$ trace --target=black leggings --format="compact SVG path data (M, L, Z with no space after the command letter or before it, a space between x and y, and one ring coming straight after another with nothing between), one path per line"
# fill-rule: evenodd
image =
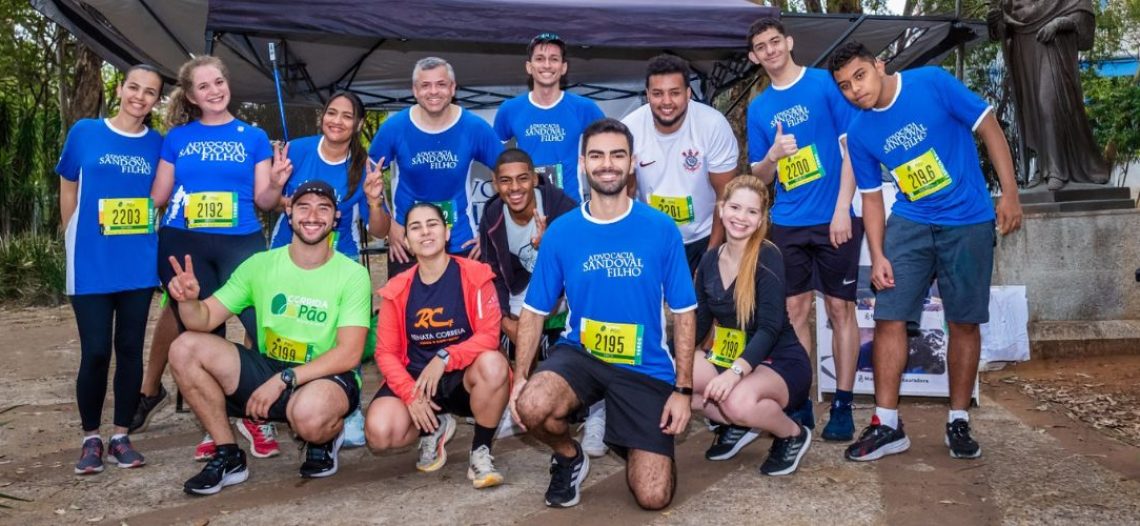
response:
M145 288L114 293L75 295L70 297L79 331L81 350L81 360L76 383L76 394L83 430L87 432L98 430L105 398L113 344L116 363L114 379L114 409L113 422L115 426L129 427L138 404L143 372L143 347L150 306L155 289Z
M250 256L267 248L263 233L259 232L243 235L208 234L173 228L161 228L159 232L158 255L158 273L163 286L167 286L175 274L168 258L174 256L181 266L185 266L185 255L191 255L196 277L200 287L200 299L206 299L219 289L229 278L235 269ZM246 308L238 316L254 348L257 348L257 329L254 308ZM171 297L170 302L180 333L185 331L176 302ZM212 332L224 338L226 334L224 323Z

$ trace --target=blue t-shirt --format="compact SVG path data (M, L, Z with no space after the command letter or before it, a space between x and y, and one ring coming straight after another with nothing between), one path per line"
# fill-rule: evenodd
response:
M588 215L589 202L583 203L579 211L567 213L551 224L545 233L523 307L546 316L556 307L564 289L569 313L563 339L581 347L614 351L632 359L617 365L672 384L675 378L675 364L666 347L663 301L675 314L696 309L696 296L680 233L671 217L639 201L633 201L629 211L616 219L603 222Z
M345 159L338 162L330 162L324 159L318 150L323 137L316 135L293 140L289 147L289 158L294 167L293 173L283 189L283 195L290 198L303 183L312 180L320 180L329 183L337 193L340 220L332 235L336 238L335 250L351 258L358 258L361 244L360 229L356 225L362 220L366 225L369 219L367 203L363 188L365 174L361 173L354 192L348 197L348 170L351 165L351 159ZM289 244L292 239L293 232L285 214L281 214L274 228L270 248L275 248Z
M848 125L860 111L845 99L828 72L814 68L803 68L801 76L789 85L781 87L771 86L754 99L748 108L747 121L750 163L759 162L766 156L775 138L777 121L782 123L783 134L794 134L801 155L785 174L777 170L776 194L771 213L773 223L784 226L800 227L831 223L840 189L842 156L839 140L846 132Z
M500 106L495 118L494 129L503 143L515 138L519 149L526 151L532 158L536 168L546 175L547 180L558 186L577 201L581 201L584 194L578 173L579 143L581 135L588 125L605 117L596 103L589 99L573 93L562 91L562 97L553 106L543 107L532 101L530 91L505 102Z
M265 132L236 118L225 124L207 125L194 121L170 130L163 144L161 158L174 166L174 185L162 226L188 230L185 212L188 206L193 205L195 210L190 213L204 217L218 217L214 214L202 211L200 207L218 205L217 198L229 192L235 195L225 197L224 205L233 207L233 226L205 226L193 228L195 232L214 234L243 235L261 231L261 225L254 205L254 182L255 164L272 158L272 148ZM196 201L195 194L202 196L211 192L209 200Z
M924 67L899 73L895 98L886 108L861 112L849 127L848 146L858 186L863 192L879 190L882 183L881 164L890 170L900 188L892 212L914 222L948 226L972 224L993 220L995 216L990 195L982 172L972 132L990 110L990 106L951 75L938 67Z
M426 133L411 118L411 107L389 117L384 123L370 146L369 155L376 162L383 156L386 163L394 163L392 182L393 203L392 216L397 223L404 225L404 215L410 206L418 202L434 202L442 207L452 228L448 252L459 253L463 244L474 238L477 227L469 197L472 161L478 161L491 169L503 147L491 127L483 119L463 109L454 123L442 131Z
M55 171L64 179L78 183L77 208L65 227L66 263L66 294L71 295L109 293L157 286L157 239L150 193L163 140L158 132L148 129L136 134L130 134L113 128L108 120L84 119L76 123L69 132Z

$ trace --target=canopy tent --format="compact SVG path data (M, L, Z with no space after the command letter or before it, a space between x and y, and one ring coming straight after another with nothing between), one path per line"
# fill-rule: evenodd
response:
M555 31L569 44L571 90L598 99L638 96L646 59L663 51L681 56L692 62L704 99L746 75L753 66L744 58L746 28L758 17L779 15L775 8L759 6L745 0L662 1L654 0L419 0L412 2L397 0L32 0L33 6L80 38L108 62L120 67L144 61L158 67L169 80L175 77L178 66L193 54L212 53L225 60L230 69L235 100L270 103L275 97L273 74L268 58L268 43L277 43L287 104L318 104L336 89L351 89L373 108L397 108L412 104L410 74L416 60L429 55L442 56L454 65L459 85L457 99L468 108L492 107L525 89L524 48L534 34ZM803 63L820 65L834 48L849 40L859 40L886 60L893 71L940 60L957 46L980 42L986 32L983 22L946 17L915 17L784 14L782 19L795 41L795 56Z

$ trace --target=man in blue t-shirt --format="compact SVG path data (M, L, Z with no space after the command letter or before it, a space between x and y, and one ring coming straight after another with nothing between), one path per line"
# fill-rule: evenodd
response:
M749 157L752 173L768 183L777 180L770 234L784 258L788 316L802 345L810 351L813 339L809 322L814 289L823 293L826 310L833 333L832 343L836 374L836 392L832 402L829 421L821 436L826 440L845 441L853 439L854 427L851 407L859 342L855 305L860 250L863 236L861 219L853 217L851 206L855 185L850 162L842 152L847 126L859 111L844 98L826 70L798 66L792 56L794 40L776 18L760 18L749 27L749 60L763 67L772 83L749 104L747 122ZM806 427L815 428L809 400L800 419ZM730 441L734 434L723 434Z
M669 216L629 197L625 191L628 179L633 176L633 138L627 126L613 119L602 119L583 130L581 159L591 191L591 199L550 225L544 237L519 320L515 384L509 401L514 418L539 440L552 447L551 481L545 496L547 506L566 507L578 504L581 484L589 472L589 458L569 433L569 418L581 409L602 400L606 402L605 442L627 460L627 482L638 504L646 509L662 509L670 504L675 490L674 437L686 428L690 415L696 300L680 233ZM533 376L529 375L545 316L555 308L564 290L569 312L565 333ZM666 348L663 303L673 312L675 361Z
M584 190L580 183L578 164L578 146L581 133L587 125L605 116L593 100L563 90L568 67L565 54L566 45L559 36L552 33L542 33L535 37L527 47L528 60L525 65L531 90L502 104L496 114L494 128L503 143L515 138L518 148L528 153L533 159L537 173L578 201L582 201Z
M872 286L877 292L875 307L874 366L876 409L870 425L846 451L848 460L867 461L906 451L910 446L897 411L900 381L908 358L906 323L921 321L924 297L934 278L938 279L949 336L950 407L945 440L952 458L978 458L982 450L970 434L968 411L980 355L980 324L989 321L988 305L995 239L995 213L971 131L980 135L1000 182L1002 196L997 206L996 228L1003 236L1019 228L1022 215L1008 143L989 105L939 67L925 67L889 75L866 47L855 41L841 47L832 55L829 70L846 98L864 110L848 127L848 148L858 187L862 193L867 240L872 262ZM889 222L884 220L881 165L888 168L899 189Z
M487 121L452 103L456 90L456 81L452 65L436 56L418 60L413 71L413 93L416 105L390 116L381 127L371 145L368 156L377 163L387 162L393 167L391 216L393 220L388 238L389 252L388 276L392 276L412 266L413 258L406 244L404 221L406 211L416 202L432 202L442 209L451 232L447 252L477 259L479 254L477 228L469 195L472 162L478 161L490 169L503 146Z

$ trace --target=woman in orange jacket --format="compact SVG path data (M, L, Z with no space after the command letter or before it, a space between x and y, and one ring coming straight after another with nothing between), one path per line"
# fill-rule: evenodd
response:
M428 472L440 469L446 463L446 444L456 431L453 415L473 416L476 424L467 474L477 489L501 484L503 478L492 463L491 445L509 394L509 364L499 348L501 314L491 269L485 264L445 253L450 232L441 209L432 203L418 203L408 210L405 222L407 241L419 264L389 280L378 292L381 302L376 338L376 361L384 381L368 409L365 420L367 444L375 452L406 446L420 438L418 470Z

